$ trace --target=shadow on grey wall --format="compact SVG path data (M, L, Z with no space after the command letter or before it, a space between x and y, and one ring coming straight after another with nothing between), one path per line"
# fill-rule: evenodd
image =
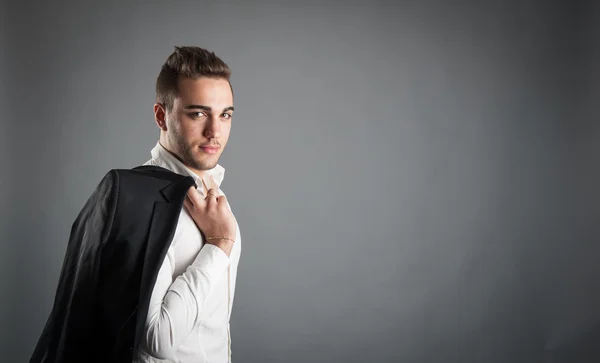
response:
M600 362L600 324L596 324L586 331L582 331L566 338L557 344L555 342L556 347L550 347L545 350L545 357L542 363L595 363Z

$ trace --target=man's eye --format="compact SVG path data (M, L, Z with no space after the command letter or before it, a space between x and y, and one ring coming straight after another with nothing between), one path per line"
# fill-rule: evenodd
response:
M192 112L194 113L189 113L190 117L194 118L198 118L203 117L205 116L204 112Z
M232 115L228 113L224 113L223 115L222 113L222 117L226 119L230 119L232 116Z

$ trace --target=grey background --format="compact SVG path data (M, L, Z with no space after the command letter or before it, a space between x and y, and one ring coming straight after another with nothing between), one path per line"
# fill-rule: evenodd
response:
M239 222L244 243L232 318L233 360L241 362L600 362L600 269L597 262L600 251L600 129L599 125L600 9L598 1L407 2L334 3L278 2L165 2L159 5L109 2L20 2L3 3L1 45L0 101L2 106L1 161L0 354L4 362L24 362L29 358L51 308L71 223L101 178L111 168L132 168L147 160L159 134L152 117L154 78L174 45L198 45L214 51L232 67L236 111L231 138L220 162L227 170L223 186Z

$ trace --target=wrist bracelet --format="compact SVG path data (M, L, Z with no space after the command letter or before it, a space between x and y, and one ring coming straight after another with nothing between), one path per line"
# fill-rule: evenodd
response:
M221 239L225 239L235 243L235 240L232 239L227 237L211 236L213 237L206 237L206 240L212 240Z

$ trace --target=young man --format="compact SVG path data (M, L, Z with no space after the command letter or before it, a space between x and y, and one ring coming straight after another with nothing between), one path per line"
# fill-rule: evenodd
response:
M102 180L74 222L52 311L30 362L231 362L229 322L241 249L240 230L220 187L225 171L217 162L228 141L233 113L233 97L228 66L213 53L199 47L176 47L161 69L156 85L157 101L154 107L155 121L160 130L159 141L151 152L152 158L141 167L130 170L111 170Z

